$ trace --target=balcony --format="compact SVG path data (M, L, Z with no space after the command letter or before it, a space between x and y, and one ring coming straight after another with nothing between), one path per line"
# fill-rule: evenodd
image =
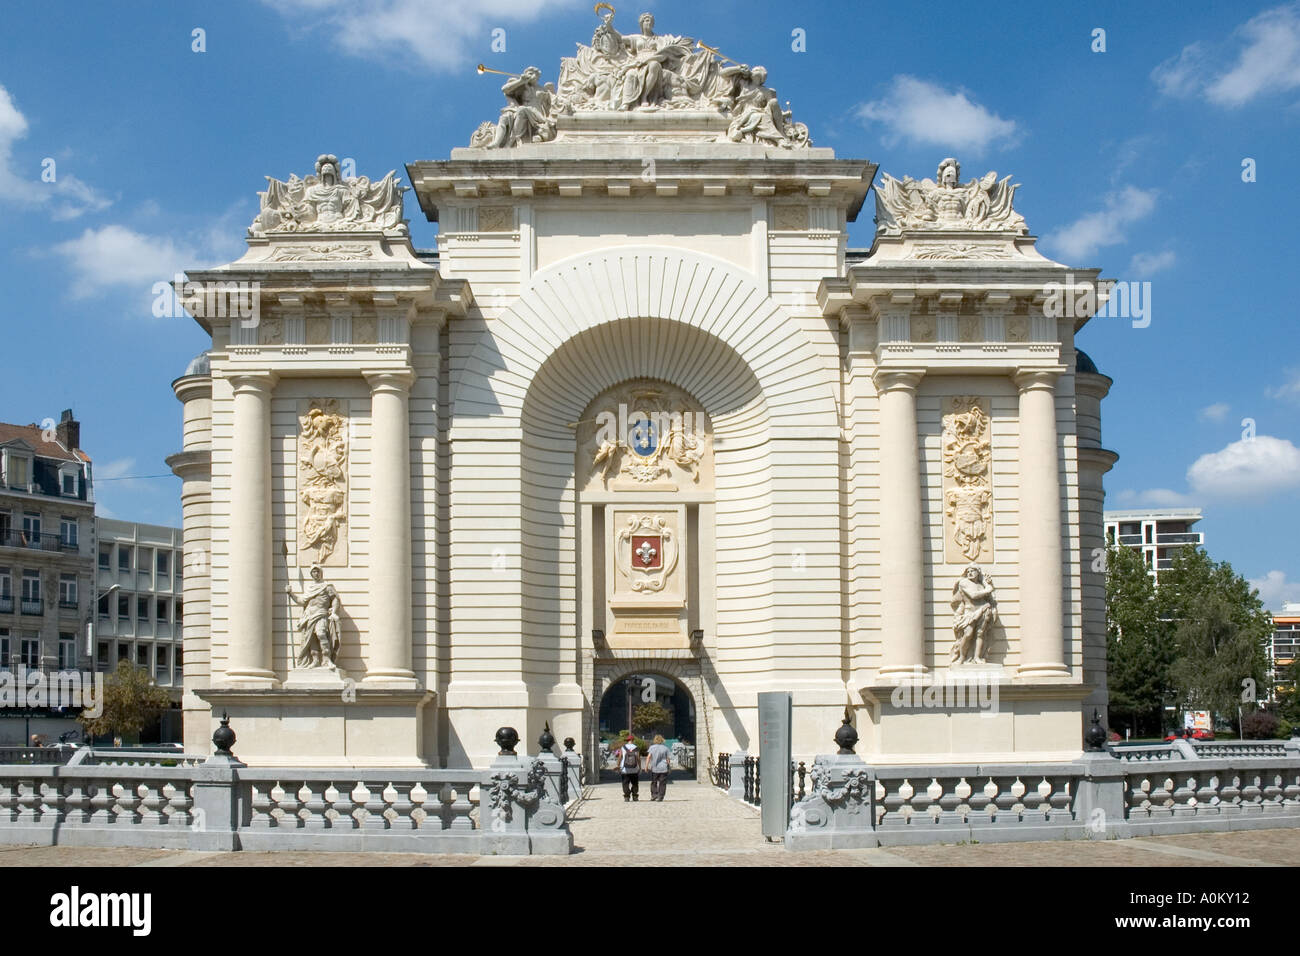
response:
M1162 533L1156 535L1156 544L1161 545L1200 544L1202 543L1203 538L1201 533Z
M68 611L75 612L79 610L79 602L76 600L59 599L58 606L61 611Z
M78 552L78 545L66 543L59 533L31 533L11 528L0 531L0 547L21 548L53 552Z
M42 615L44 612L44 601L40 598L31 599L23 598L20 602L20 613L24 615Z
M12 613L14 609L14 598L11 596L6 596L4 597L0 597L0 613Z
M1142 534L1122 534L1117 537L1120 545L1139 545L1143 543Z

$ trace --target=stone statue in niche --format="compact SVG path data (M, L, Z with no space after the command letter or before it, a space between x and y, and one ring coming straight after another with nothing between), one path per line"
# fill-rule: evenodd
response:
M298 539L300 551L315 551L314 561L324 566L337 554L339 564L346 560L346 536L342 529L347 520L347 424L335 400L313 400L308 403L308 414L299 418L300 430L298 441L298 495L302 506L299 517Z
M969 561L990 555L989 541L992 522L992 512L990 420L976 397L960 396L952 400L952 412L943 416L942 442L945 486L944 498L950 547L956 547L956 554L949 554L949 560L959 560L958 555Z
M323 581L323 569L318 565L312 565L310 572L312 583L300 594L295 593L291 586L286 585L285 590L291 601L304 609L296 629L299 633L296 661L297 667L337 669L337 659L340 647L340 617L341 603L335 587Z
M963 574L953 585L951 605L954 613L953 628L955 639L951 649L951 663L987 664L986 649L988 633L998 618L994 584L977 564L967 566Z

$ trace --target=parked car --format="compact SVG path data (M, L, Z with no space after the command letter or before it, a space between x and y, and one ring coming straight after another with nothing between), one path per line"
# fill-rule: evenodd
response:
M1215 738L1213 732L1206 729L1198 729L1182 728L1172 732L1165 737L1165 742L1171 742L1180 738L1185 739L1207 741L1213 741Z

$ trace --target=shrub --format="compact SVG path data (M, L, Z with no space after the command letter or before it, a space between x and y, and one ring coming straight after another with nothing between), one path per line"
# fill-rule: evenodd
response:
M1241 722L1242 736L1247 739L1272 739L1276 737L1279 726L1279 720L1277 716L1267 711L1257 710L1243 715Z

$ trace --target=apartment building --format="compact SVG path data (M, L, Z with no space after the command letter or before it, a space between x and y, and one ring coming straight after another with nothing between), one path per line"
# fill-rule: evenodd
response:
M1120 510L1103 512L1106 541L1129 547L1141 554L1154 581L1158 585L1161 571L1169 569L1178 550L1189 545L1204 547L1204 534L1191 529L1202 517L1201 508L1171 508L1151 510Z
M1285 602L1280 612L1273 612L1274 630L1266 648L1268 663L1268 684L1273 690L1274 701L1278 692L1292 693L1296 691L1295 672L1284 670L1281 684L1277 682L1279 668L1287 668L1294 663L1300 650L1300 602Z
M80 424L67 409L58 422L22 425L0 423L0 670L13 671L20 666L30 672L87 669L91 666L84 654L86 628L93 603L95 528L91 458L80 447ZM73 713L53 708L0 707L0 745L24 745L36 734L52 739L76 726Z

